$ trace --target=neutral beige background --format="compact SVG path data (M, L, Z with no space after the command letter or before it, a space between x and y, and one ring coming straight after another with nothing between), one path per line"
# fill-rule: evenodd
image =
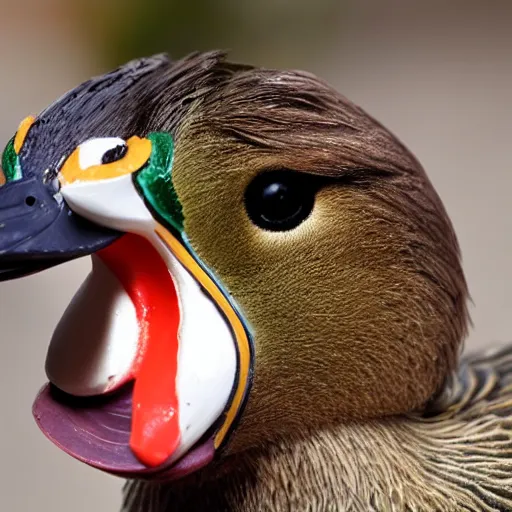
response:
M512 2L486 1L416 2L392 0L353 0L333 44L331 53L319 55L308 67L324 77L396 132L423 162L444 201L456 227L463 252L465 268L475 305L471 308L475 325L468 342L469 349L494 341L505 342L512 338L511 306L512 205L510 199L512 187L511 137L512 105ZM78 464L58 451L38 431L29 412L34 396L45 380L43 365L47 341L62 311L88 270L90 264L84 259L18 282L0 285L0 403L2 407L0 414L0 512L57 512L114 511L118 508L121 482ZM21 0L15 3L0 0L0 113L0 140L5 142L25 115L37 111L72 86L97 71L86 33L80 33L69 21L71 15L58 0Z

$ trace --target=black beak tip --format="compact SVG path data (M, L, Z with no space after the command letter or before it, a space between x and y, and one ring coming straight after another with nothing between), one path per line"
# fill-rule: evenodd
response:
M0 282L12 280L28 276L55 266L63 262L62 260L48 260L43 262L29 261L17 264L13 262L10 266L9 263L0 263Z
M67 207L41 230L41 226L35 218L33 223L27 219L20 225L17 221L2 223L0 218L0 282L16 279L37 273L68 261L92 254L110 245L123 235L123 233L100 227L70 212Z
M85 238L83 233L77 232L77 245L67 237L62 240L62 245L59 249L53 239L51 246L53 250L49 252L45 247L44 240L31 240L27 247L20 247L16 250L0 251L0 282L12 280L28 276L81 257L93 254L114 242L124 234L119 232L103 233L96 233L97 237L92 236L89 232Z
M5 251L0 250L0 282L12 280L28 276L81 257L92 254L115 242L123 233L113 231L100 233L87 231L78 231L73 240L68 236L61 239L57 235L48 245L52 250L46 249L45 237L30 239L27 244Z
M30 275L76 258L92 254L111 244L120 237L122 233L95 224L72 212L65 202L56 200L54 190L40 179L31 177L7 184L0 188L0 281L6 281Z

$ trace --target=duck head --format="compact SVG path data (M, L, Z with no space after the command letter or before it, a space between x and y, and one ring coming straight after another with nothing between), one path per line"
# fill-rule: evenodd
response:
M165 56L137 60L77 87L35 118L24 121L3 154L5 183L0 190L1 222L0 257L4 278L17 277L77 257L92 253L92 271L62 317L50 343L46 365L49 381L35 401L34 414L41 429L52 441L76 458L113 474L142 478L174 479L203 467L214 459L332 423L391 415L422 408L439 392L456 361L467 323L467 291L454 232L439 198L418 162L386 129L318 78L304 72L265 70L227 63L222 53L211 52L172 62Z

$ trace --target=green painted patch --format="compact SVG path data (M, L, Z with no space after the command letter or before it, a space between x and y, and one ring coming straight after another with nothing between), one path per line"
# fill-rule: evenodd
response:
M7 182L19 180L22 177L20 164L19 162L19 158L15 151L14 146L14 136L8 143L5 148L2 157L2 168Z
M152 151L148 165L139 171L135 177L136 183L142 192L146 200L160 217L170 224L180 233L183 231L183 217L182 208L172 182L171 171L172 170L174 146L172 136L167 133L154 133L148 134L147 138L152 142Z

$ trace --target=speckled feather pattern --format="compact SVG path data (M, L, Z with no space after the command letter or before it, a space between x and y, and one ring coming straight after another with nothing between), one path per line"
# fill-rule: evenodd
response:
M127 483L124 512L141 512L207 511L214 512L298 511L319 512L447 512L456 511L479 512L512 511L512 351L511 347L473 358L463 363L450 395L443 398L446 411L431 417L415 414L378 420L340 424L334 427L312 431L303 430L300 436L272 443L265 447L235 455L226 469L219 468L173 484Z

